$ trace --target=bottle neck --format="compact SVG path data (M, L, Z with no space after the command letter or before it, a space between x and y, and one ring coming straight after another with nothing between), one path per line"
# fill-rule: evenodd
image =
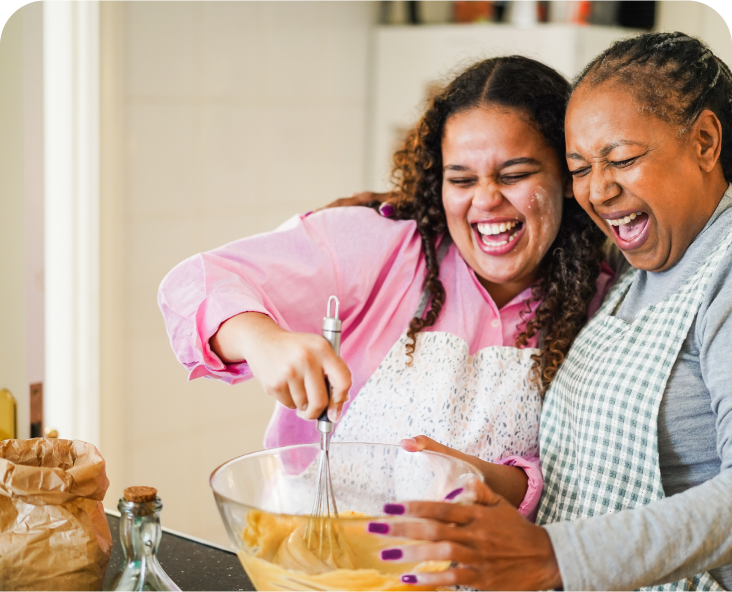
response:
M127 561L139 561L157 553L162 534L160 519L160 512L163 508L159 497L153 501L144 503L135 503L120 499L118 506L121 515L120 522L120 535Z

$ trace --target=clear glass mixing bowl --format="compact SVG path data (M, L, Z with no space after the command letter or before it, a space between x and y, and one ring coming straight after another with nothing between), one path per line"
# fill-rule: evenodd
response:
M317 484L319 460L319 444L308 444L266 450L238 457L222 465L211 474L210 482L218 507L230 538L248 575L258 590L318 590L335 589L358 590L413 590L421 588L400 583L399 575L406 572L442 570L447 567L446 561L417 564L381 562L380 549L416 543L408 540L368 533L367 524L374 521L390 523L403 518L383 515L383 504L411 500L444 500L445 496L471 479L482 479L480 472L469 463L440 454L429 452L410 453L395 445L333 442L331 446L330 461L332 480L340 517L319 527L334 529L345 537L348 556L330 563L311 556L303 536L311 512Z

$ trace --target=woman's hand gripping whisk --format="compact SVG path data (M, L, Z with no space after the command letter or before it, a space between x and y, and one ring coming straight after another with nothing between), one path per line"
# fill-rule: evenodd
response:
M320 434L321 447L315 497L311 514L305 533L305 539L310 550L317 555L320 560L337 568L349 568L353 562L352 553L348 547L338 524L338 513L330 471L330 441L334 426L325 409L317 421L317 427ZM331 345L335 354L340 355L341 322L339 318L339 302L336 296L331 296L328 301L326 316L323 320L322 335ZM330 385L326 376L325 381L329 399L332 393ZM334 312L331 316L331 304L334 304Z

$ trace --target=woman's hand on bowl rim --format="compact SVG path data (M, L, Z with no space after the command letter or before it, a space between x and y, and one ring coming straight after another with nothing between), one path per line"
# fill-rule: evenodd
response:
M508 500L517 509L523 501L528 487L528 477L523 469L508 465L489 462L446 446L424 435L400 440L400 446L408 452L429 451L441 453L466 462L477 468L483 475L484 481L494 492Z
M401 577L403 583L434 587L465 585L484 590L536 590L558 588L562 586L561 576L550 538L545 529L526 520L505 499L494 492L486 485L475 480L465 485L465 497L474 499L475 503L467 505L438 502L408 502L401 504L387 504L383 510L388 514L425 519L418 522L372 522L367 529L371 532L427 542L422 544L388 548L380 552L383 561L419 563L425 561L452 561L457 565L440 572L405 573Z

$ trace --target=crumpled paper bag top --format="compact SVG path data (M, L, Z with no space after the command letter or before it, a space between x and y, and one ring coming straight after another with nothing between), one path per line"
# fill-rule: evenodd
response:
M101 501L109 485L105 469L105 461L93 445L79 441L37 439L0 441L0 590L100 590L111 553L112 538Z
M83 441L36 438L31 440L5 440L0 442L0 494L35 505L58 505L80 498L102 501L109 486L104 459L94 446Z

